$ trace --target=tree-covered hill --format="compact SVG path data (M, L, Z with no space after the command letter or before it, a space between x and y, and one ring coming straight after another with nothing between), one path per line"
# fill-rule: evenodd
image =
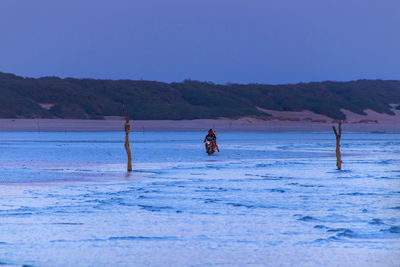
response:
M159 119L193 119L227 117L235 118L245 116L259 115L267 116L259 111L256 107L282 111L295 111L308 110L337 119L344 119L344 115L339 109L346 109L362 115L364 109L371 109L378 112L392 114L389 104L400 104L400 81L368 80L362 80L346 82L318 82L280 85L246 84L236 84L220 85L189 80L179 83L166 83L151 81L77 79L68 78L64 79L55 77L33 78L25 78L11 74L0 73L0 118L40 118L101 119L105 116L121 116L121 100L127 105L130 117L134 119L152 120ZM42 104L52 104L47 106Z

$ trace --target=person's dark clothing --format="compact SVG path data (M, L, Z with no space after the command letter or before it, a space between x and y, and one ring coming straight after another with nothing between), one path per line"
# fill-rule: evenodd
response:
M217 149L219 153L219 148L217 144L216 145L216 140L217 138L215 134L216 133L211 133L209 132L206 136L204 140L204 142L208 141L212 143L215 150L216 149ZM205 145L207 149L207 144L205 144Z
M205 140L212 142L216 142L216 138L217 139L215 135L216 134L207 134L205 138Z

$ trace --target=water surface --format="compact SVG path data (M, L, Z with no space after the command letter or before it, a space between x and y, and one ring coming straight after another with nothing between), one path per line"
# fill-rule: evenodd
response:
M0 264L14 265L29 264L35 266L129 266L192 265L242 266L247 265L288 266L292 265L395 266L400 262L400 134L375 134L343 133L342 142L343 171L335 170L335 139L333 133L220 133L218 137L221 152L208 157L202 143L205 133L194 132L186 133L132 133L131 138L135 171L131 174L125 173L124 133L68 133L0 133Z

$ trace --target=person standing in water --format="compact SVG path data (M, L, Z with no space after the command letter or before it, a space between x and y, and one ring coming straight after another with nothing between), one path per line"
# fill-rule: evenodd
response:
M217 149L218 152L220 152L219 148L216 142L217 137L216 136L216 132L215 132L211 129L209 129L208 133L205 138L203 142L205 143L206 141L210 141L213 145L215 149Z

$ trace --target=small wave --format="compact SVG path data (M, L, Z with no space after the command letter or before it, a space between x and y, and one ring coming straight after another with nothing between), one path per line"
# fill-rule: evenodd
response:
M337 241L340 239L336 236L331 236L327 238L320 238L315 240L314 242L317 243L321 243L333 241Z
M296 182L292 182L294 183L290 183L286 185L297 185L301 187L307 187L305 188L311 187L309 188L314 187L323 187L322 185L318 185L306 184L300 184Z
M252 205L239 203L225 203L228 205L235 207L244 207L249 208L253 208L256 206Z
M330 229L326 231L329 232L337 232L336 236L339 237L355 237L355 233L351 230L346 228L338 228L336 229Z
M331 236L326 239L329 241L335 240L333 241L338 240L339 240L339 238L335 236Z
M282 189L276 188L278 189L268 189L269 193L270 192L285 193L286 191Z
M324 187L321 185L313 185L305 184L301 184L298 186L305 187Z
M214 187L198 187L200 188L193 191L198 192L219 192L236 191L241 191L241 189L237 188L230 188Z
M161 193L161 191L159 190L146 190L144 191L142 192L147 194L148 193Z
M257 164L256 163L255 168L264 168L273 166L273 164Z
M261 180L280 180L287 179L291 179L293 178L287 177L281 177L283 176L278 177L264 176L260 176L263 177Z
M121 236L119 237L111 237L107 240L135 240L152 241L159 241L178 240L178 238L174 236Z
M120 204L119 203L123 201L123 198L117 197L112 197L108 199L96 199L86 200L83 202L88 203L95 203L103 205L111 205L116 203Z
M399 234L400 232L400 226L391 226L391 227L387 229L383 229L380 231L384 232L387 232Z
M205 198L204 203L215 203L221 200L217 199L208 199L210 198L206 199Z
M342 193L338 195L342 195L355 196L368 196L377 195L374 193L365 193L357 192L354 192L350 193Z
M400 206L397 206L395 207L388 208L391 209L400 210Z
M347 228L332 228L322 225L315 225L314 228L319 229L327 229L326 232L329 233L336 233L336 235L334 236L329 237L328 240L337 240L341 237L355 238L357 236L355 232ZM327 240L325 239L320 239L323 240Z
M263 209L268 208L277 208L274 206L266 207L266 206L258 204L253 204L237 203L230 202L225 204L230 206L237 207L244 207L250 209L255 209L259 208Z
M371 222L369 222L369 224L374 225L381 225L385 223L380 219L378 218L373 218Z
M384 165L393 164L393 162L396 162L394 160L390 159L388 160L382 160L378 162L378 165Z
M322 225L315 225L314 228L319 229L326 229L329 227Z
M379 179L386 179L390 180L394 179L398 179L398 177L396 176L392 177L386 176L382 176L380 177L376 177L374 178L378 180Z
M172 207L166 206L158 206L142 205L137 205L141 208L149 211L155 212L156 211L168 210L173 208Z
M133 204L125 202L119 202L118 205L122 206L126 206L131 207L132 206L136 206L136 204Z
M142 187L138 188L132 187L128 187L128 189L130 189L139 191L143 191L145 189Z
M319 221L319 220L311 216L293 215L300 218L296 219L298 220L301 221L307 221L305 222L312 221Z
M59 240L50 240L51 243L59 243L72 242L67 240L61 239L57 239Z

